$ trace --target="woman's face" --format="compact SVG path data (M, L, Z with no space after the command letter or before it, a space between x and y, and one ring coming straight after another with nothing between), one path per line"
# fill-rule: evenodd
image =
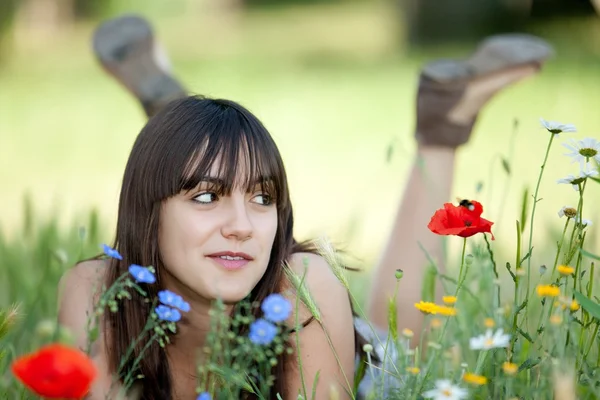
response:
M219 179L215 176L209 176L196 188L188 192L182 192L164 201L161 208L159 224L159 247L161 258L166 270L164 276L166 287L177 290L182 294L196 295L201 298L211 300L219 298L226 303L233 303L241 300L248 295L265 273L268 263L277 228L277 208L268 193L263 193L259 184L249 190L235 186L230 195L219 195L214 188Z

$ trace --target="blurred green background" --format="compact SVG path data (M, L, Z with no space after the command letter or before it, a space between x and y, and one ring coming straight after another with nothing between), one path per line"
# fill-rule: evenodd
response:
M536 34L552 42L558 55L547 63L539 75L504 90L492 99L480 116L473 139L459 151L453 197L474 198L485 204L484 216L495 221L496 246L511 254L515 245L514 224L519 215L522 192L527 186L533 191L549 135L539 125L539 117L577 125L579 133L562 136L554 146L541 190L536 237L538 244L563 226L556 213L564 204L576 204L576 193L567 185L556 185L556 180L579 169L561 154L566 151L560 144L568 138L600 137L600 19L589 1L448 1L441 5L433 1L389 0L316 0L304 1L246 0L0 0L0 233L6 246L24 246L36 230L25 227L24 197L28 194L35 214L29 214L28 224L56 220L56 232L70 230L72 239L78 227L89 229L89 211L98 211L98 242L111 242L122 173L132 144L146 118L136 101L100 68L91 51L91 33L102 20L132 11L148 17L170 56L176 76L193 92L236 100L254 111L271 131L280 148L288 170L300 238L326 235L356 256L364 268L371 268L382 250L414 156L413 130L416 88L420 66L438 57L466 57L485 34L517 30ZM35 265L14 272L24 283L38 278ZM586 215L600 225L598 201L588 201ZM76 245L55 240L49 246L77 249ZM511 176L505 174L501 158L510 158ZM0 269L8 263L8 250L0 254ZM592 186L588 199L600 198L597 185ZM4 295L0 306L20 297ZM11 266L21 262L12 252ZM587 241L597 242L597 235L590 233ZM461 242L450 240L451 248Z

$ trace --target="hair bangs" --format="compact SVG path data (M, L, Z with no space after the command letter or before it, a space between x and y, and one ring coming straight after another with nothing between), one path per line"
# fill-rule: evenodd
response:
M203 182L208 182L216 193L223 195L229 195L235 189L240 189L249 192L259 188L270 195L275 202L287 198L284 169L274 143L266 130L258 120L233 106L226 105L222 111L202 133L203 138L198 138L197 145L191 154L183 170L180 181L175 193L192 190Z

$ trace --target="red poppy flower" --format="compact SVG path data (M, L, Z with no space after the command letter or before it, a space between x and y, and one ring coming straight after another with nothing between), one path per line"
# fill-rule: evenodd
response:
M79 350L60 344L50 344L40 349L34 353L23 356L15 360L12 365L12 370L15 376L26 386L38 395L48 399L82 399L88 392L93 381L97 374L97 369L89 357Z
M492 241L494 237L491 231L492 222L480 217L483 211L483 207L479 202L463 200L458 206L446 202L443 209L437 210L429 222L428 227L432 232L441 235L454 235L462 237L469 237L479 233L488 233L492 234Z

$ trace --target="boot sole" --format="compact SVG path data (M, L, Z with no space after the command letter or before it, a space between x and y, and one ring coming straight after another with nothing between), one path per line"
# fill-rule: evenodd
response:
M166 59L162 60L157 52L157 46L151 25L143 18L135 15L125 15L107 21L101 24L94 33L92 43L94 53L103 67L134 94L146 109L152 108L157 104L164 104L171 100L185 96L185 91L178 81L167 72Z
M428 78L441 83L468 81L480 77L517 67L528 65L540 66L545 61L554 55L554 51L550 44L535 36L524 34L503 34L489 37L482 42L471 56L465 60L442 59L431 62L424 66L422 74Z

